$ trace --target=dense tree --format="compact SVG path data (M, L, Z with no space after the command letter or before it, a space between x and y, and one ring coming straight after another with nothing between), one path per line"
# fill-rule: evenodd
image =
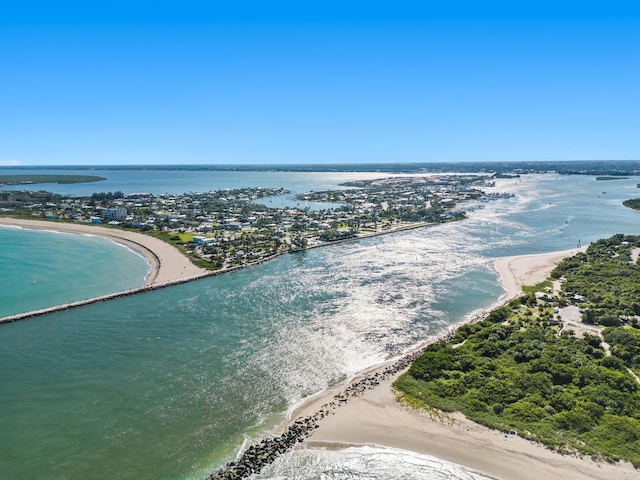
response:
M613 460L623 458L640 468L640 385L627 368L640 369L640 331L632 328L640 283L640 273L630 254L640 246L640 237L616 236L597 242L585 252L563 261L553 273L557 278L564 277L565 301L572 302L575 294L581 295L580 305L585 307L583 318L586 323L615 325L602 330L602 334L612 354L606 355L600 336L590 333L580 336L566 330L561 335L551 321L551 307L531 293L493 311L482 322L461 326L448 343L431 344L395 384L398 389L435 408L461 411L469 418L494 428L515 431L520 435L540 441L553 448L568 449Z

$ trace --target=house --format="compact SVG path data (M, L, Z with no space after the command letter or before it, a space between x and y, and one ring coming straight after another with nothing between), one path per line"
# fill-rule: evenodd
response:
M241 230L242 228L242 223L241 223L237 221L233 221L224 224L224 228L231 230Z
M216 245L218 244L218 241L214 238L207 238L198 236L194 236L192 239L193 243L194 243L199 246Z

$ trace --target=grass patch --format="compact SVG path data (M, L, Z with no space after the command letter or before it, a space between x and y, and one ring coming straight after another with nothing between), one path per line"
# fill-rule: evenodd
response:
M553 284L551 280L546 280L544 281L539 283L532 286L524 286L522 287L523 293L527 294L531 293L532 294L538 292L546 292L547 287L548 288L553 288Z

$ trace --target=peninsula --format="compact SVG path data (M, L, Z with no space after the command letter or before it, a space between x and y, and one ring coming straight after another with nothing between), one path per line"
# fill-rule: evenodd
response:
M394 177L348 184L343 190L300 193L291 207L271 208L269 199L290 193L281 188L246 188L196 193L154 195L144 193L102 192L86 197L72 197L43 192L0 192L0 216L13 218L49 220L61 225L76 225L107 226L103 234L122 238L115 230L141 233L161 239L178 249L198 266L210 270L222 270L254 264L280 254L349 239L382 234L426 225L463 219L465 215L462 205L472 200L483 202L510 195L486 191L493 185L490 175L449 174ZM310 209L305 203L310 201L333 208Z
M91 175L75 175L53 174L46 175L44 174L25 174L23 175L0 175L0 186L15 185L25 185L51 183L64 184L83 183L104 181L107 178Z
M515 364L530 366L535 378L542 383L510 401L503 399L496 418L482 414L481 394L456 404L455 372L433 358L417 359L402 377L395 375L356 397L320 423L308 445L329 448L372 443L427 453L501 479L633 479L639 473L630 464L638 465L637 408L640 385L638 357L640 335L637 330L638 309L633 292L637 292L637 274L626 275L638 270L639 237L617 235L610 239L600 241L585 249L500 259L495 264L507 293L503 299L506 305L480 317L483 321L459 329L456 333L431 343L427 351L437 355L441 348L471 360L471 349L509 348L534 330L547 335L547 345L540 357L530 349L537 341L517 352L527 352L525 357L515 356ZM520 322L518 332L504 341L487 337L489 331L505 329L514 321ZM567 363L554 356L575 346L575 361ZM498 366L490 386L497 395L503 380ZM500 357L497 351L482 353L488 368ZM508 381L522 383L526 377L513 372ZM546 357L553 358L551 374L545 370ZM544 398L544 380L549 377L549 396ZM434 369L431 383L422 369ZM398 391L391 387L401 389L404 404L397 402ZM507 391L514 395L520 390L514 385ZM545 430L545 421L557 426ZM569 403L552 404L560 398ZM423 405L418 410L406 405ZM527 401L529 407L517 413ZM472 389L470 378L464 383ZM573 366L579 358L584 362ZM461 408L466 415L454 411ZM474 372L470 365L465 371Z
M282 188L246 188L177 195L125 194L121 192L100 192L87 197L70 197L44 192L0 192L0 225L100 236L125 245L145 256L151 266L145 285L140 288L34 312L28 312L4 318L1 322L13 321L57 310L136 293L236 270L270 260L282 254L365 237L386 234L465 218L465 212L460 207L474 199L477 203L476 208L481 208L484 202L510 196L488 191L493 185L490 175L460 175L449 174L393 177L347 184L345 190L313 192L297 195L297 202L313 201L335 206L331 209L312 210L307 207L270 208L267 199L288 193Z

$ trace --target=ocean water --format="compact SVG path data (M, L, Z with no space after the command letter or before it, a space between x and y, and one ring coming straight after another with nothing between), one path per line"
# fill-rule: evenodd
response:
M487 478L462 466L456 465L430 456L397 449L371 446L350 447L340 451L313 449L296 450L290 452L255 476L255 480L349 480L353 479L382 480L422 480L426 478L432 480L483 480ZM311 476L306 472L318 472Z
M397 356L459 322L478 309L495 304L503 293L491 264L496 257L567 249L617 233L640 234L640 213L622 207L622 200L637 196L636 179L597 183L592 177L535 175L499 181L495 190L514 192L517 197L470 206L467 220L286 255L266 264L218 277L1 326L0 335L0 474L12 479L199 479L235 457L241 446L271 434L285 414L305 398L349 378L361 370ZM313 449L289 453L262 473L260 479L483 478L462 468L426 456L390 449L364 447L331 452Z
M102 295L141 286L151 266L146 259L132 250L108 240L88 235L77 235L0 226L0 317L43 308Z

